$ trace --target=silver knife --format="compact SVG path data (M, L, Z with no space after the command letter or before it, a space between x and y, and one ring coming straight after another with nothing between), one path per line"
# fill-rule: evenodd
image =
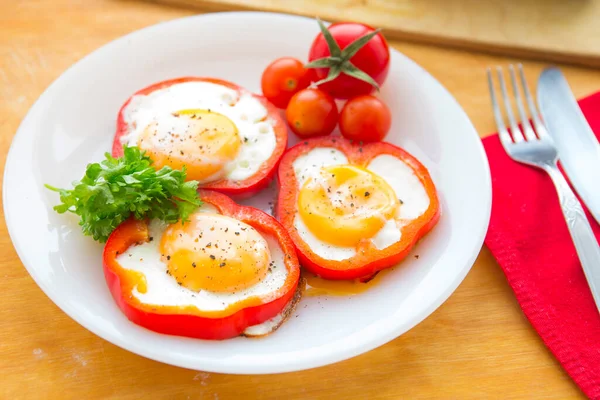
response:
M537 87L537 97L540 110L548 131L554 141L558 151L560 162L571 183L598 223L600 223L600 145L582 112L562 72L557 68L552 67L544 70L540 76Z

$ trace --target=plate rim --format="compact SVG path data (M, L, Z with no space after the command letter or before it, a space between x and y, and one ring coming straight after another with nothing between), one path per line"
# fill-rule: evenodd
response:
M163 25L178 24L185 20L197 20L205 18L216 18L234 15L257 15L281 18L314 20L312 18L282 13L254 11L227 11L192 15L159 22L128 33L112 40L86 54L63 71L40 95L29 109L19 125L11 141L4 166L2 194L4 217L11 242L21 262L34 281L49 299L74 321L97 336L129 352L163 363L194 370L201 370L215 373L242 374L254 375L259 374L274 374L306 370L336 363L352 358L381 346L409 331L431 315L453 294L471 269L483 247L490 220L492 207L492 183L489 162L480 137L472 122L462 107L446 87L431 74L412 59L394 48L390 50L397 53L422 71L436 85L445 93L461 114L462 118L468 123L476 137L477 156L483 161L484 195L487 204L482 205L485 209L485 221L481 224L479 232L473 233L474 242L473 249L458 273L454 275L454 279L419 315L408 320L402 326L398 326L368 341L364 341L344 352L335 353L334 356L317 357L303 363L299 362L273 363L257 366L252 370L241 368L232 364L222 365L213 364L206 369L198 366L192 359L174 359L164 352L150 350L131 341L124 340L102 329L99 325L85 324L79 312L54 292L51 285L46 285L26 262L27 256L24 248L18 246L14 239L14 217L10 217L8 207L9 201L4 201L7 196L7 177L11 175L15 144L24 140L26 129L35 110L41 107L42 101L54 87L59 85L70 71L94 55L119 42L125 42L135 36L143 35L147 31L158 29Z

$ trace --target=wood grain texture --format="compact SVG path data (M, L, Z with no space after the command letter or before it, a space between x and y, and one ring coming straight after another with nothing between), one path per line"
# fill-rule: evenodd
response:
M387 38L425 43L547 61L596 66L600 66L600 30L597 25L600 18L600 2L593 0L479 0L292 0L288 1L276 0L149 0L162 3L211 10L255 10L285 12L312 17L318 16L329 21L354 20L383 28Z
M347 361L307 371L277 375L252 376L215 374L177 368L146 359L123 350L97 337L70 319L42 293L19 261L2 222L0 226L0 361L0 399L136 399L140 398L197 399L405 399L579 399L584 397L546 349L523 315L501 271L487 250L483 249L467 278L446 303L427 319L405 335L377 349ZM192 13L186 10L145 3L109 0L49 0L26 2L0 2L0 163L3 167L10 142L21 120L43 90L74 62L111 40L139 28ZM445 85L465 109L482 136L494 130L485 80L485 67L509 62L501 58L393 41L394 47L419 63ZM566 67L564 72L578 97L600 89L600 71ZM529 80L534 83L542 64L525 63Z

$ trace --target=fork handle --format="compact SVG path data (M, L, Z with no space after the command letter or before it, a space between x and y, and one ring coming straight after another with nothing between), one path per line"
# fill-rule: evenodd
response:
M556 165L547 165L544 169L550 176L554 184L559 197L560 204L579 258L581 263L589 286L597 307L600 312L600 248L580 203L576 197L562 174Z

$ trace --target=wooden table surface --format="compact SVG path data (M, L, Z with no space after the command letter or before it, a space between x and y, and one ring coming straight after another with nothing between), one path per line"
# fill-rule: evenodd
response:
M402 40L477 51L484 51L491 54L525 56L529 59L567 63L592 67L600 67L600 31L597 25L600 14L600 1L588 1L544 0L542 7L538 1L500 0L329 0L295 0L291 1L273 0L144 0L205 10L253 10L290 13L310 17L318 15L321 19L334 22L338 21L357 20L382 29L388 39Z
M92 334L69 318L41 292L19 261L2 221L0 228L0 377L0 399L66 398L78 398L261 399L402 399L500 399L575 399L584 397L545 347L522 313L502 272L486 248L482 250L471 272L449 300L421 324L401 337L375 350L344 362L307 371L277 375L249 376L216 374L181 369L146 359L121 349ZM193 13L187 9L123 0L78 1L74 0L41 1L0 1L0 154L2 167L12 138L21 120L43 90L71 64L108 41L139 28ZM484 73L486 66L509 63L508 59L393 41L393 46L419 63L445 85L465 109L482 136L494 130ZM564 72L578 97L600 89L600 71L564 67ZM534 82L543 65L525 63L530 82Z

